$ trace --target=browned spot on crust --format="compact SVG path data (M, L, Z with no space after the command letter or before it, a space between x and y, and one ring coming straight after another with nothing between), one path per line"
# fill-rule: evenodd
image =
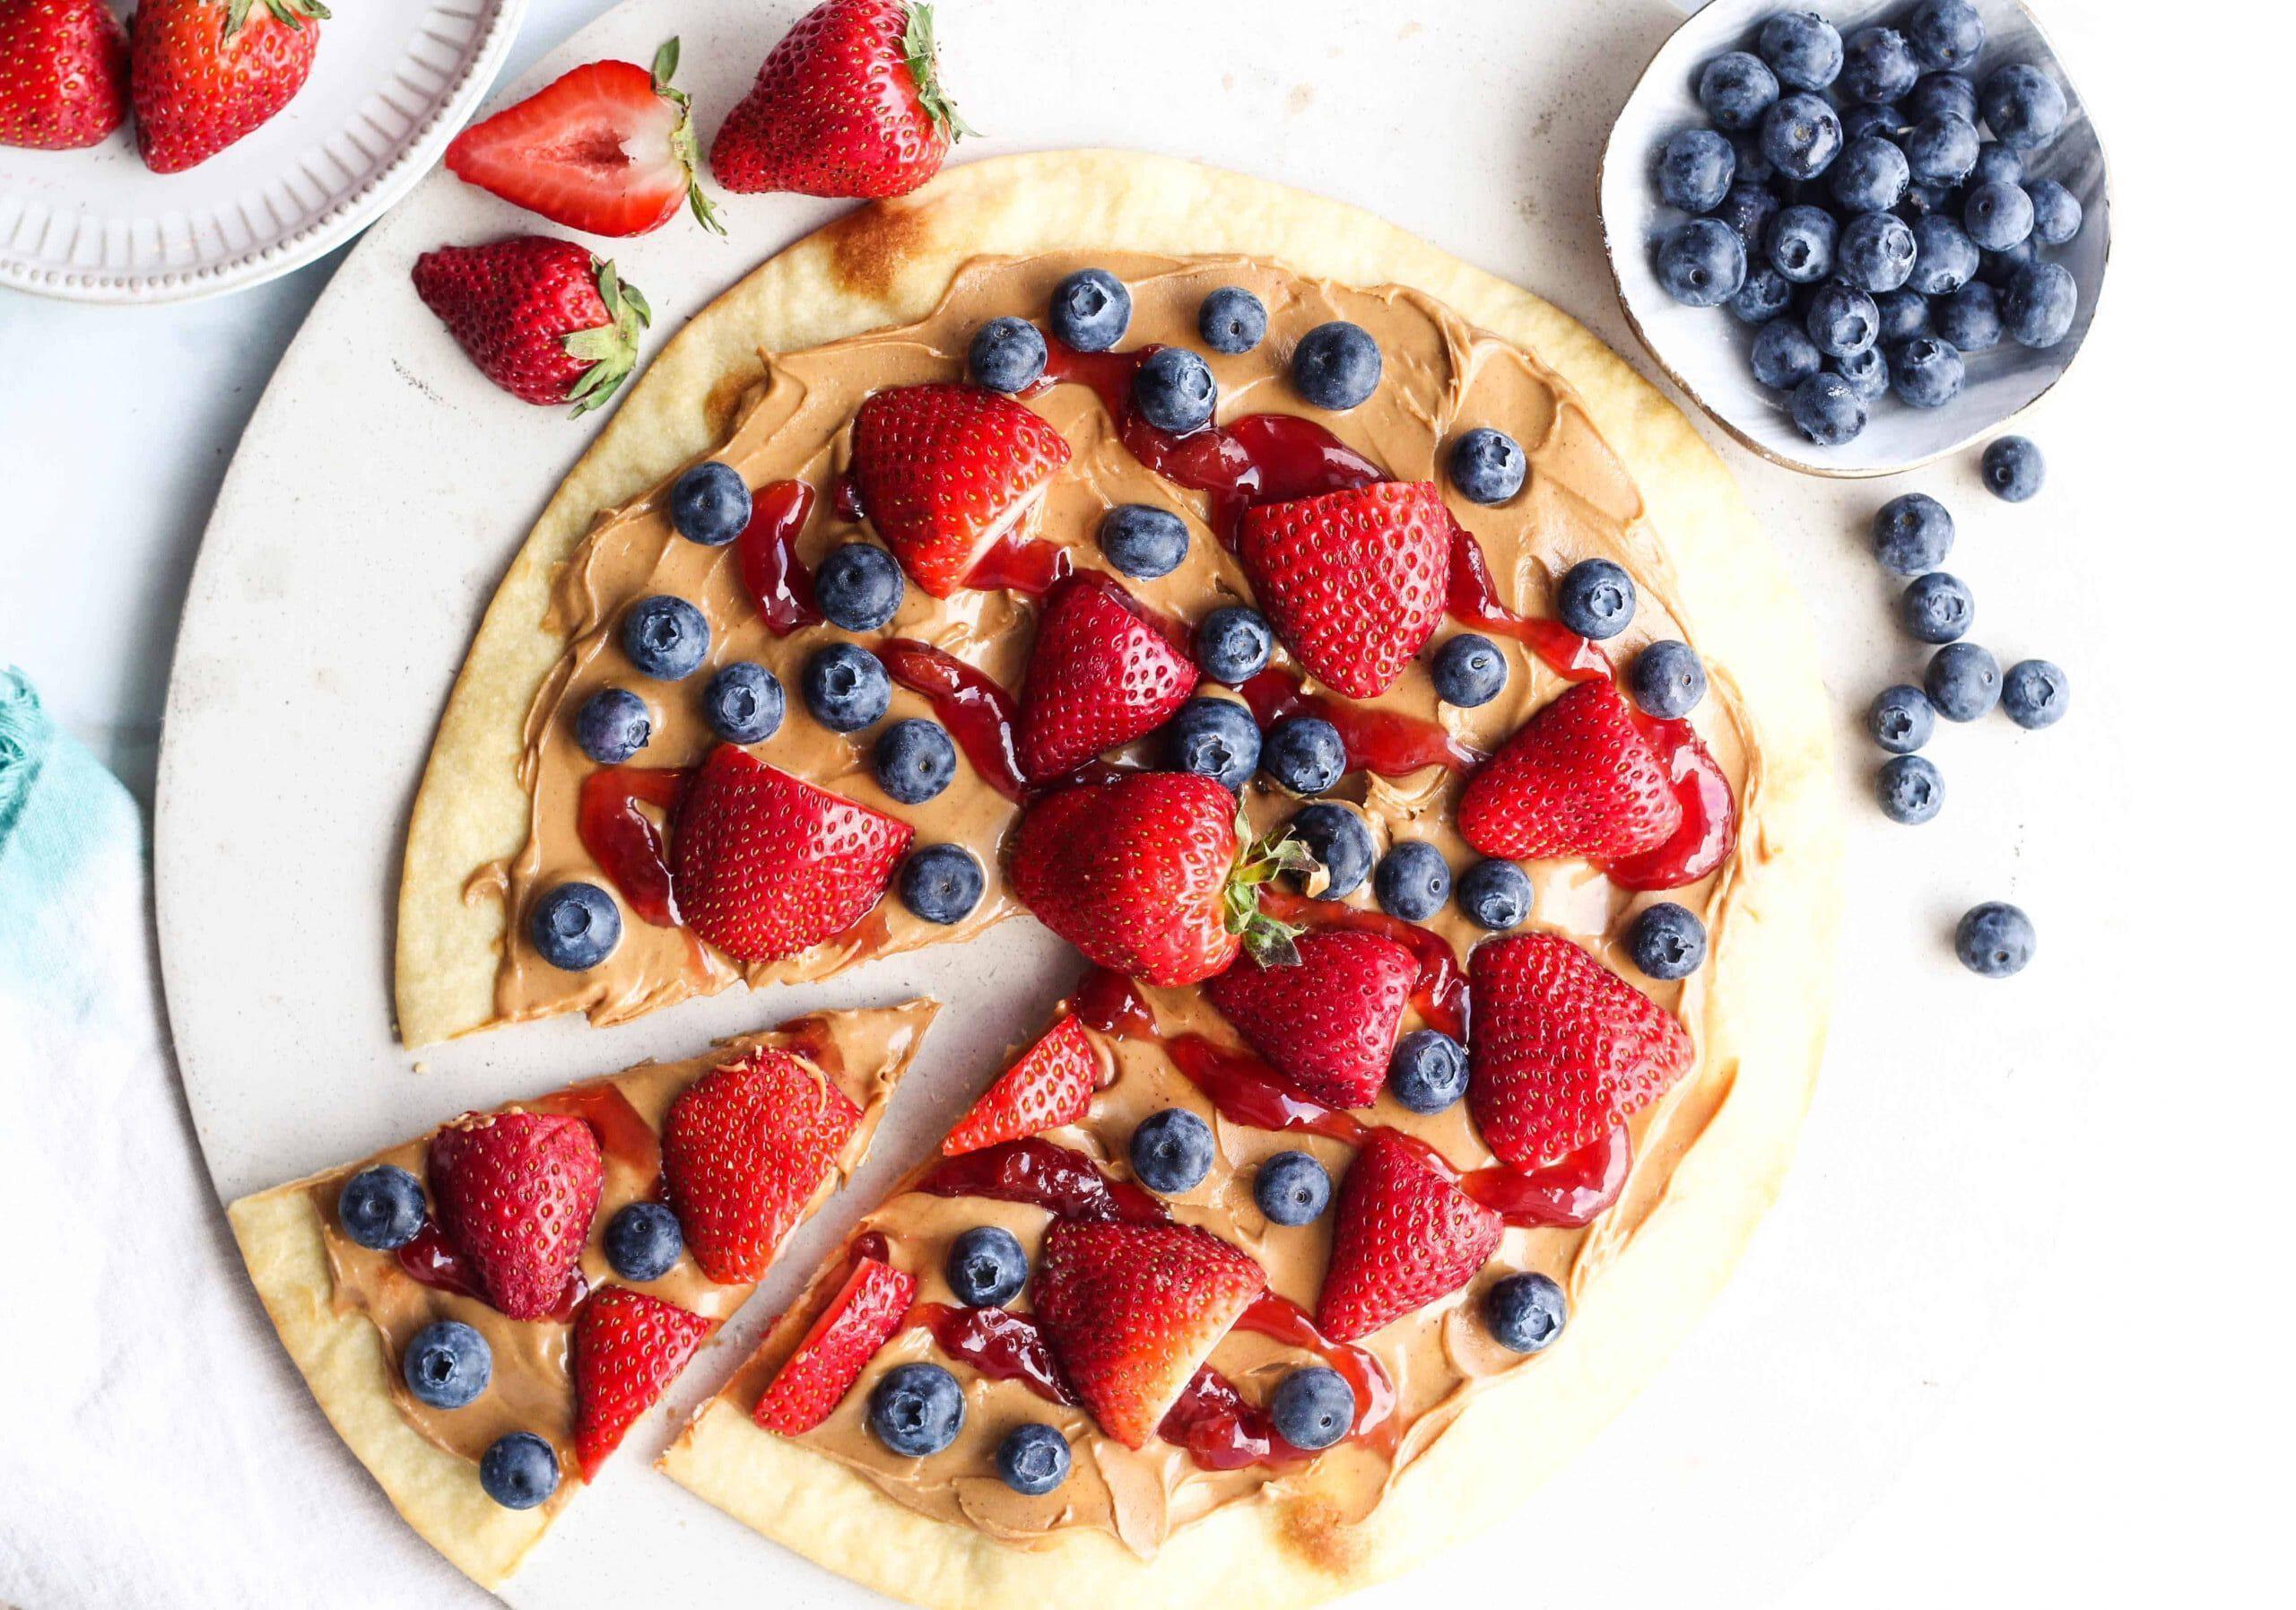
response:
M744 367L725 373L712 385L705 398L703 405L709 433L714 438L721 438L729 433L733 417L743 398L757 383L756 377Z
M1283 1545L1309 1565L1335 1579L1345 1579L1354 1574L1361 1564L1365 1551L1357 1527L1348 1523L1337 1508L1326 1500L1308 1495L1286 1503L1278 1510L1279 1536Z
M832 223L822 231L831 250L832 272L843 288L878 301L887 299L904 263L925 249L932 227L920 209L897 202L872 202Z

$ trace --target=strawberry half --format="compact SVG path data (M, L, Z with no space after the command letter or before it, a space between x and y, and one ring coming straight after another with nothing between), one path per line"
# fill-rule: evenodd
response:
M1376 934L1340 930L1302 935L1296 942L1297 964L1268 966L1240 962L1205 985L1206 997L1276 1069L1316 1101L1345 1109L1370 1106L1385 1080L1400 1019L1417 976L1417 963L1406 946Z
M683 1092L670 1108L661 1136L665 1197L678 1216L689 1249L705 1275L721 1284L756 1280L824 1181L862 1115L849 1098L805 1064L786 1052L766 1049L749 1058L713 1069Z
M827 0L800 19L767 56L749 92L727 117L710 147L710 165L718 181L735 193L787 191L827 197L880 198L915 190L938 170L953 139L976 132L967 126L938 83L931 7L896 0Z
M1411 1142L1395 1131L1375 1129L1339 1186L1332 1249L1318 1301L1317 1326L1335 1341L1354 1341L1464 1286L1496 1250L1505 1229L1501 1215L1468 1197Z
M1191 1226L1060 1221L1048 1230L1031 1289L1031 1303L1065 1377L1103 1430L1130 1449L1142 1449L1222 1337L1266 1287L1265 1274L1251 1258L1217 1237Z
M462 179L562 225L599 235L626 237L657 230L687 205L699 222L722 235L723 227L693 177L699 160L688 96L671 86L680 52L674 37L660 47L650 70L613 59L577 66L535 94L462 131L448 147L444 164Z
M863 402L854 421L853 472L866 516L919 587L938 599L961 587L980 553L1018 523L1072 453L1060 433L1022 404L995 393L961 384L926 384L879 390Z
M1678 831L1683 816L1662 761L1635 726L1628 706L1607 679L1578 683L1536 712L1501 750L1472 775L1460 798L1457 824L1466 841L1483 856L1532 859L1574 856L1609 861L1657 849Z
M1592 1143L1657 1099L1689 1069L1695 1051L1683 1025L1575 943L1553 934L1531 934L1485 942L1470 957L1471 999L1469 1106L1486 1144L1505 1161L1520 1168L1536 1167Z
M317 21L331 14L317 0L141 0L131 35L131 93L140 154L152 172L170 173L194 167L255 130L283 109L307 80L320 34Z
M1430 639L1446 607L1451 538L1449 518L1433 482L1375 483L1248 509L1241 523L1239 553L1264 612L1288 648L1312 676L1350 698L1369 699L1387 690Z
M99 144L125 122L129 97L129 48L125 29L102 0L0 0L0 145L50 150L78 149Z
M442 1129L430 1143L427 1170L440 1230L470 1264L491 1305L513 1319L535 1319L560 1311L588 1237L603 1185L603 1158L596 1135L583 1119L569 1116L510 1111L465 1117Z
M577 1402L575 1449L583 1480L593 1481L601 1464L620 1444L630 1426L657 1401L667 1386L684 1367L711 1327L711 1321L657 1297L622 1285L606 1285L585 1301L576 1315L570 1343L570 1370Z
M940 1149L944 1155L954 1156L1082 1120L1088 1115L1091 1097L1098 1087L1101 1068L1098 1053L1080 1020L1065 1015L1016 1059L944 1137Z
M909 825L763 763L736 745L719 744L685 790L674 820L673 882L678 910L691 930L736 961L770 961L799 953L848 928L874 906L914 835Z
M761 1428L792 1437L811 1430L826 1419L886 1340L902 1327L918 1287L917 1279L876 1258L862 1258L767 1387L753 1409L753 1419Z
M546 406L573 401L576 417L606 402L635 366L639 332L650 322L650 307L637 288L622 283L612 262L599 260L580 246L553 238L526 235L476 247L444 247L421 255L412 273L416 292L480 370L498 386L525 401Z
M1075 573L1056 585L1046 598L1018 704L1018 749L1026 779L1037 783L1066 774L1105 751L1147 734L1177 711L1198 684L1197 669L1120 585L1098 573Z

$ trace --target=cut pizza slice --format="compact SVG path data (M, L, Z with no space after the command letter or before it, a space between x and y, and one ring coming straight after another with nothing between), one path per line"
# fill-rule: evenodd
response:
M496 1111L466 1115L371 1157L238 1200L228 1211L248 1266L281 1337L329 1419L414 1529L483 1587L502 1582L716 1329L747 1297L778 1248L861 1163L893 1089L908 1070L938 1005L921 1000L885 1008L821 1013L720 1043L697 1057L646 1065Z

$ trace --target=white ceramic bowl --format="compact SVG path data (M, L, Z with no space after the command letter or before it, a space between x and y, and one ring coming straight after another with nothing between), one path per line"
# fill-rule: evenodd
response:
M315 257L359 231L428 170L488 89L526 8L526 0L362 0L334 6L306 83L278 116L205 162L177 175L153 175L138 160L128 126L99 146L78 152L42 152L0 146L0 285L75 300L150 303L208 297L266 280Z
M1697 74L1709 60L1729 50L1752 48L1761 22L1783 9L1815 9L1846 35L1872 22L1898 22L1912 7L1912 0L1716 0L1686 20L1652 57L1612 127L1598 182L1606 253L1627 318L1656 361L1689 397L1744 446L1775 463L1806 473L1843 478L1886 475L1929 462L1996 431L2046 392L2071 364L2094 318L2107 264L2109 222L2105 154L2071 75L2027 8L2014 0L1973 0L1988 30L1986 48L1971 75L1979 83L2000 65L2026 61L2051 72L2067 96L2066 124L2050 145L2025 156L2028 177L2056 178L2081 201L2084 217L2079 235L2046 254L2074 274L2080 301L2072 329L2054 348L2030 350L2006 339L1988 352L1968 354L1965 389L1943 408L1917 410L1886 395L1869 403L1869 422L1855 440L1836 448L1817 448L1795 429L1784 394L1759 386L1748 367L1753 330L1723 308L1694 309L1674 301L1657 283L1652 261L1658 240L1688 216L1663 205L1655 187L1655 160L1663 143L1681 127L1709 126L1693 94Z

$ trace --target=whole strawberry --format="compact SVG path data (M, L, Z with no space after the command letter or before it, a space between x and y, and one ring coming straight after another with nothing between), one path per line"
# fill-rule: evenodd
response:
M1432 482L1379 483L1248 509L1241 525L1238 552L1262 607L1285 645L1312 675L1351 699L1370 699L1386 691L1426 643L1445 612L1451 543L1449 517Z
M978 387L957 384L926 384L880 389L861 404L854 422L854 477L867 517L921 589L944 599L961 586L978 556L1016 522L1072 455L1061 433L1022 404Z
M1405 945L1379 935L1343 930L1303 935L1295 942L1296 965L1265 966L1245 960L1206 983L1205 995L1260 1054L1309 1096L1344 1109L1368 1107L1377 1098L1394 1051L1396 1029L1416 978L1417 963Z
M1500 1214L1471 1199L1413 1144L1394 1130L1375 1130L1340 1184L1335 1214L1333 1245L1318 1303L1317 1323L1332 1339L1356 1340L1465 1285L1498 1248L1506 1226Z
M802 17L768 55L749 93L726 117L710 148L710 166L718 181L735 193L787 191L827 197L876 198L906 194L935 175L953 139L970 133L938 84L931 7L901 0L827 0Z
M417 293L488 379L522 400L546 406L574 401L576 417L604 403L635 366L639 332L650 321L650 308L639 290L621 283L613 266L570 241L528 235L481 246L439 248L418 257L412 275Z
M141 0L132 35L131 84L138 147L145 165L156 173L170 173L195 167L271 119L296 95L309 75L318 41L317 20L330 15L319 0Z
M850 1099L815 1071L787 1052L770 1049L712 1070L683 1092L672 1105L662 1129L665 1189L696 1263L714 1282L753 1281L762 1274L774 1251L822 1186L862 1116Z
M1578 683L1535 714L1501 750L1472 775L1458 804L1457 825L1466 842L1484 856L1526 860L1575 856L1607 860L1635 855L1663 846L1682 824L1683 810L1656 752L1637 728L1631 711L1609 680Z
M430 1144L427 1169L440 1229L474 1268L489 1301L509 1318L534 1319L559 1311L587 1239L603 1185L603 1158L596 1135L584 1120L568 1116L512 1111L463 1118L437 1134Z
M77 149L97 144L119 126L126 117L129 91L129 49L124 28L101 0L0 0L0 144L48 150Z
M1018 705L1018 745L1023 773L1033 783L1065 775L1104 751L1153 731L1185 703L1197 683L1196 667L1137 606L1125 588L1103 575L1087 572L1071 576L1057 585L1046 597Z
M607 1285L587 1298L577 1313L571 1335L570 1365L577 1403L576 1453L584 1481L589 1482L639 1416L653 1405L691 1358L711 1327L709 1320L658 1297L621 1285Z

